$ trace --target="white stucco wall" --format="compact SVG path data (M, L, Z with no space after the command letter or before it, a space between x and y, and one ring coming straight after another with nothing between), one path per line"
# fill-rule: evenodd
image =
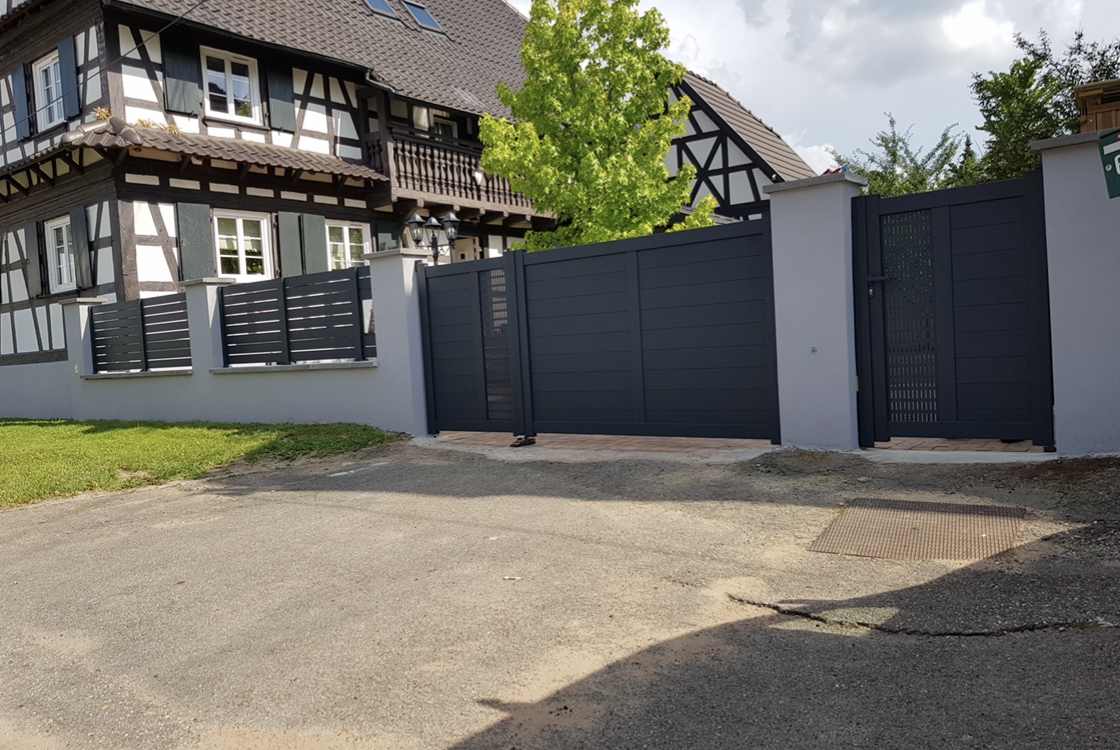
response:
M857 410L851 202L866 181L855 175L840 173L766 187L771 201L777 354L782 443L789 446L834 450L857 450L859 446Z
M83 342L69 348L70 361L61 365L71 373L62 385L72 400L74 419L296 423L355 422L416 435L426 434L426 413L418 299L416 291L416 258L407 254L383 252L370 260L378 356L376 363L304 365L250 368L221 368L216 309L219 280L186 283L192 345L191 373L161 374L93 375L88 339L81 339L93 301L81 301L65 306L66 326L72 341ZM75 366L86 376L73 375Z
M1108 197L1095 134L1086 134L1033 144L1043 154L1054 384L1056 445L1060 455L1120 453L1120 260L1120 200Z
M68 419L73 417L70 386L71 381L74 377L72 365L66 361L20 365L9 365L0 367L0 417L16 417L42 419Z

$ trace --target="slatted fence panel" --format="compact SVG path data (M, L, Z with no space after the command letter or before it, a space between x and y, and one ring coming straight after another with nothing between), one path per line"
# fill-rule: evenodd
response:
M191 356L189 328L185 293L175 294L141 300L144 341L147 369L153 370L190 367L192 363Z
M185 368L191 366L190 342L185 293L99 306L91 310L91 324L95 372L122 372Z
M225 287L220 292L223 346L226 366L253 364L287 364L316 361L361 360L377 356L374 332L368 267L362 267Z
M145 367L141 301L135 300L94 307L91 311L91 324L94 372L113 372L142 371Z

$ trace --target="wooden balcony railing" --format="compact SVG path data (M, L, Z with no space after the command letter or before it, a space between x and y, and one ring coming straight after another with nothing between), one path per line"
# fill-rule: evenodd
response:
M508 181L500 177L483 173L479 154L422 141L401 139L369 144L369 158L372 167L388 174L394 188L432 195L445 196L452 199L464 199L486 204L532 210L532 203L521 195L511 190Z

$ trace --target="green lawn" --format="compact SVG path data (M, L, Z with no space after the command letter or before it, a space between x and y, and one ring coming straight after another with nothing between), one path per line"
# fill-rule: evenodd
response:
M289 425L130 422L0 419L0 507L33 502L51 497L67 496L91 490L115 490L201 476L209 471L238 460L252 461L263 458L290 460L301 456L337 454L382 444L394 438L380 429L351 424Z

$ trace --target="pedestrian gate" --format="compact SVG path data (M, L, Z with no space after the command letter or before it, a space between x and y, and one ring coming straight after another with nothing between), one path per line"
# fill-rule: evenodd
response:
M779 442L773 287L769 216L714 228L539 253L511 252L499 258L424 268L420 277L429 431L459 430L504 431L531 436L538 432L763 438Z
M894 198L862 197L853 202L859 398L860 443L866 447L898 437L993 438L1054 446L1047 267L1041 171L1016 180Z

